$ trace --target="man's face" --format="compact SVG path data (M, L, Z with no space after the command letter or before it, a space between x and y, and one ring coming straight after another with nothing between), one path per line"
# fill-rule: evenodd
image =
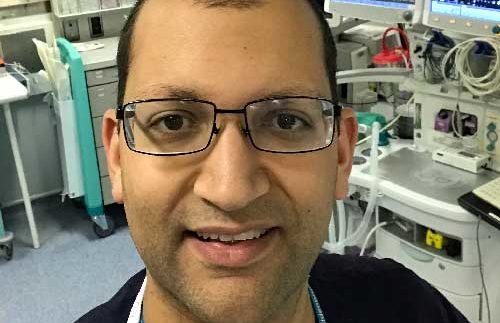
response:
M164 298L176 304L179 309L207 322L253 322L268 318L304 285L311 267L325 238L336 190L337 164L337 144L320 151L302 154L275 154L256 150L242 131L245 122L241 116L225 114L216 117L222 132L216 136L207 150L191 155L168 157L149 156L133 152L126 145L122 132L108 150L115 200L124 202L128 221L133 239L153 281ZM184 1L149 0L138 18L133 39L132 58L124 102L140 99L168 98L173 88L199 93L199 99L213 101L220 109L238 109L248 102L278 93L330 97L329 84L324 65L322 40L318 24L306 1L273 1L253 9L207 8ZM268 230L265 235L255 240L233 244L202 241L195 232L237 234L250 230Z

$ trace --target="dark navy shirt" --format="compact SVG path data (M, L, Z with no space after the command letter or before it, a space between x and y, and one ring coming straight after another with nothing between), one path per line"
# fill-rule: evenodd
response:
M332 255L325 255L321 254L318 258L310 274L309 283L318 298L322 310L328 323L464 323L469 321L433 287L403 266L392 260L363 257ZM142 270L131 278L109 301L95 308L75 322L79 323L126 323L131 309L144 280L146 272Z

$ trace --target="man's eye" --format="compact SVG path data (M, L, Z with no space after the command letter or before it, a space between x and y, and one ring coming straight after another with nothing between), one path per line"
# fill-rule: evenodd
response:
M273 126L283 130L295 130L301 127L307 126L307 123L302 119L292 114L288 113L280 113L274 117L272 124Z
M157 116L152 120L150 124L150 128L154 129L154 130L167 133L168 132L178 132L188 130L195 125L195 121L181 113L177 114L169 113L170 114L165 114Z
M181 129L184 124L184 119L182 116L178 115L171 115L164 117L161 121L161 123L169 130L177 130Z

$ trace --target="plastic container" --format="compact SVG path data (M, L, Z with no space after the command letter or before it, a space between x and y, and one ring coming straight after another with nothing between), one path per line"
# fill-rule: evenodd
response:
M411 68L409 49L409 43L406 35L404 31L398 28L392 27L385 30L382 40L382 51L376 55L372 58L372 62L378 67L404 67ZM387 34L392 31L397 31L399 34L402 42L402 46L398 46L390 48L387 44Z

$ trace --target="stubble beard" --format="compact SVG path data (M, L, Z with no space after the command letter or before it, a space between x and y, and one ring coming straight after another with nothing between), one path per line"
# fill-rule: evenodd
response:
M138 222L138 218L147 219L160 219L164 211L156 209L147 203L137 197L129 199L129 194L124 194L125 206L135 244L147 268L149 275L154 279L163 302L174 308L183 316L196 323L262 323L281 322L282 318L295 312L298 299L306 283L311 268L317 258L320 246L317 236L299 234L288 238L285 247L280 249L280 253L285 252L289 257L277 268L273 268L273 272L259 273L263 279L257 280L248 288L240 286L228 286L220 282L216 284L197 286L193 285L192 278L188 268L183 269L179 252L176 246L168 245L174 240L163 237L175 231L159 229L158 223ZM309 214L300 214L293 208L274 205L267 204L247 212L254 214L271 214L277 211L291 219L296 219L294 224L301 229L315 224L305 223L311 215L311 209L304 212Z

